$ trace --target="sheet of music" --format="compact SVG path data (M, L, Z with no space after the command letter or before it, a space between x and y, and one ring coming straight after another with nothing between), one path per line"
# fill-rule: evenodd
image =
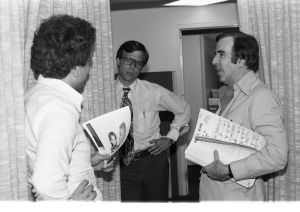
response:
M259 150L267 144L267 140L262 136L256 133L229 120L201 108L198 119L199 125L196 126L197 133L193 136L207 137L241 145L247 146L251 148L256 148L254 149Z

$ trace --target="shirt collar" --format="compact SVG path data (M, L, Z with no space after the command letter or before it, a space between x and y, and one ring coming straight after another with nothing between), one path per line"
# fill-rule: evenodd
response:
M238 88L244 93L247 95L249 95L252 89L258 84L259 80L253 71L249 71L243 78L233 85L234 90L238 89Z
M82 95L66 83L61 80L52 78L45 78L40 74L38 78L38 79L37 83L49 86L55 89L60 93L61 93L75 105L79 112L81 112L81 106L83 99Z
M130 89L130 93L131 91L134 95L137 91L138 84L140 80L138 79L136 79L129 87ZM126 86L123 86L121 82L119 80L119 75L116 80L116 92L122 92L123 94L123 88Z

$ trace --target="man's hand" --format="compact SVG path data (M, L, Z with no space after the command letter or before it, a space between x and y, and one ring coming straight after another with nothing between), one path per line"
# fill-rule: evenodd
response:
M108 160L104 161L100 163L101 169L105 172L109 172L113 170L114 169L114 165L115 157L113 157Z
M106 171L104 172L109 172L113 170L114 166L115 157L114 156L106 155L101 155L98 151L91 156L91 163L94 168L94 170L98 171L101 170Z
M152 146L147 150L151 153L149 154L153 154L155 155L159 154L165 150L170 146L169 139L170 138L162 137L159 139L153 140L149 142Z
M228 166L223 164L220 160L219 157L218 151L216 149L214 152L214 162L204 167L203 166L202 172L207 174L209 178L210 178L213 180L220 181L222 182L230 179L229 174Z
M96 198L97 194L93 189L94 187L93 185L89 185L88 186L89 182L88 180L83 180L76 189L73 193L71 197L72 200L77 201L92 201Z

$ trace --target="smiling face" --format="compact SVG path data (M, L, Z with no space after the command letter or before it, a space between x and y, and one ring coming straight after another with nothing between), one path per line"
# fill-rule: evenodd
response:
M117 145L117 139L115 135L111 135L110 137L110 141L112 145L113 146Z
M131 58L138 61L143 61L144 59L144 53L141 51L135 51L131 53L129 53L125 51L123 51L123 53L122 58L117 58L116 62L119 69L119 80L122 84L122 85L127 87L131 85L137 78L141 70L136 68L134 62L130 65L125 65L123 62L124 59L123 58L127 57Z
M231 37L226 37L219 40L215 49L215 56L212 62L215 67L217 74L219 77L219 81L229 86L233 85L240 80L241 76L239 68L237 64L232 63L231 59L232 55L232 49L234 42L233 38Z

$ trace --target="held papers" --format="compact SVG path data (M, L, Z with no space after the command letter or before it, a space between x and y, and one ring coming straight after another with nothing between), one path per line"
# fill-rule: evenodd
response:
M112 155L120 148L126 139L129 131L131 119L131 113L128 105L127 106L116 110L100 116L93 119L82 124L85 129L98 150L102 154L108 154Z
M220 159L225 165L235 161L245 158L256 151L259 150L267 144L267 140L262 136L225 118L219 116L204 109L200 109L199 115L193 138L190 143L185 152L185 157L190 160L202 166L205 166L211 163L214 159L213 154L214 150L218 150ZM235 182L245 187L249 188L253 186L255 179L237 181L231 180Z

